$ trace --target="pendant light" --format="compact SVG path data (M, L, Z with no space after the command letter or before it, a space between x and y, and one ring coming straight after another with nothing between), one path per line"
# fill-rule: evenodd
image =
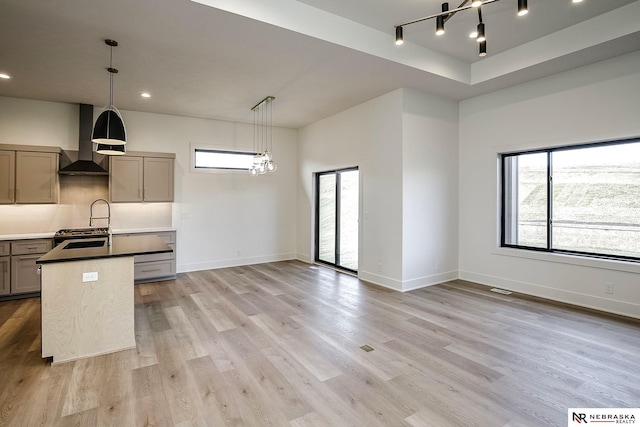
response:
M113 47L118 47L118 41L107 39L104 43L110 47L110 59L108 71L110 78L109 105L105 108L98 117L94 125L92 136L92 141L98 144L96 152L109 155L116 155L125 153L124 145L126 144L126 129L120 114L116 107L113 104L113 75L119 71L113 67ZM115 148L120 145L123 148Z
M249 171L251 176L255 176L277 171L277 166L272 157L273 144L272 129L272 102L276 98L272 96L268 96L251 109L253 113L254 143L254 149L256 153L253 160L253 164Z

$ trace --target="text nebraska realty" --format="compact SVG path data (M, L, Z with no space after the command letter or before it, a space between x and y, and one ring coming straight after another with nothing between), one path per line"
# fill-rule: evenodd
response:
M586 414L573 412L573 420L579 423L598 422L621 424L636 424L636 417L632 414L588 414L588 422Z

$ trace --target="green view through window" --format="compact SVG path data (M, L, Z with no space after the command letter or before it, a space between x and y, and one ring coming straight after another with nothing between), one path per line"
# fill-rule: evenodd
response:
M514 153L501 154L502 175L501 246L618 259L640 261L640 139L628 140Z

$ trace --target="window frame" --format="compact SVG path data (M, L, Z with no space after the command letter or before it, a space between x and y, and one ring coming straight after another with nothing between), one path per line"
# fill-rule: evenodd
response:
M636 143L640 143L640 138L627 138L623 139L563 146L534 149L527 149L519 151L499 152L499 206L500 210L499 215L499 248L530 251L554 254L623 262L640 263L640 257L606 254L573 250L553 248L553 230L552 226L553 210L553 152L568 151L590 148ZM506 159L522 155L546 153L547 157L547 167L546 178L547 184L546 247L539 247L507 243L507 192L509 184L507 182L507 173L511 174L511 167L507 165Z

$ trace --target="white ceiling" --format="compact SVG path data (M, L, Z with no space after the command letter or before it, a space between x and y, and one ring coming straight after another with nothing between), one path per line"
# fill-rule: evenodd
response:
M121 44L114 51L114 66L120 70L115 79L114 104L120 109L251 122L250 108L267 95L274 95L274 125L298 128L400 87L409 87L460 100L640 49L640 0L587 0L576 6L569 0L529 0L529 14L523 18L515 17L516 0L504 0L483 6L483 16L487 29L489 55L479 61L476 43L467 37L468 29L476 24L478 15L471 11L460 12L447 23L445 37L435 37L433 20L406 27L404 46L394 46L394 25L438 12L441 2L432 0L199 0L0 0L0 72L11 74L12 80L0 80L0 96L100 105L108 104L108 48L102 40L113 37ZM151 92L151 99L140 98L142 91Z

